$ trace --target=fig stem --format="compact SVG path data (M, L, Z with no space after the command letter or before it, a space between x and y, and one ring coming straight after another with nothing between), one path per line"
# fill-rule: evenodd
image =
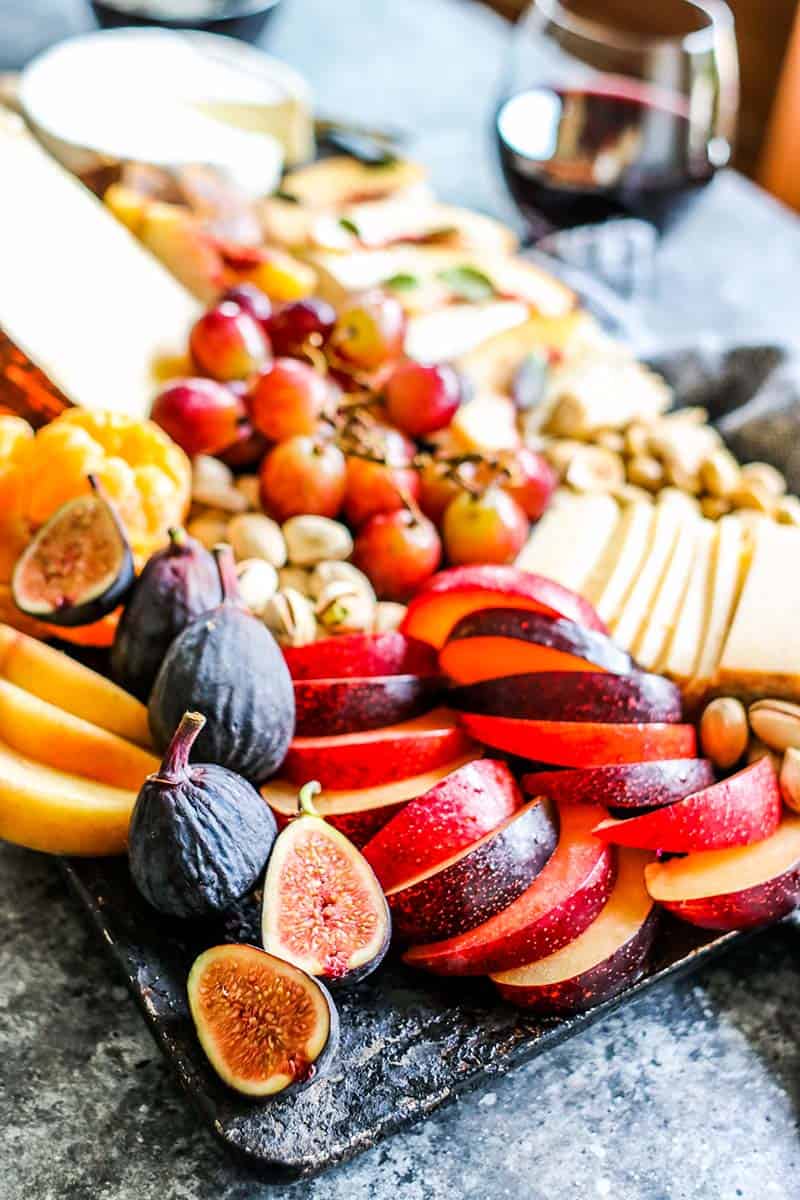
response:
M241 596L232 548L226 543L221 543L213 547L213 552L216 561L222 589L223 602L242 606Z
M170 543L170 549L179 550L185 547L187 534L183 527L180 526L176 527L171 527L167 530Z
M298 796L298 811L299 815L319 816L313 801L313 798L321 793L322 789L321 785L317 780L313 780L306 783L300 790Z
M182 778L186 770L192 746L206 722L206 718L198 712L186 711L183 716L164 755L158 774L153 778L164 783L173 784Z

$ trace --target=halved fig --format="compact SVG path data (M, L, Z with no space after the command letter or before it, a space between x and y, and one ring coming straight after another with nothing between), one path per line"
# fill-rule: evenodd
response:
M491 715L533 719L556 719L568 721L642 722L681 722L682 704L680 690L673 682L661 676L638 671L622 676L597 672L544 671L530 674L516 674L450 688L445 699L454 708Z
M419 675L437 674L438 670L436 654L430 645L395 631L376 634L352 634L333 636L298 647L284 647L283 652L293 680L336 679L410 674Z
M442 671L456 683L469 684L515 674L563 671L582 672L606 672L625 676L636 668L629 654L604 633L569 620L519 609L494 607L470 613L456 622L440 652L439 660Z
M708 759L680 758L643 762L635 762L593 767L537 771L522 776L522 786L527 794L533 796L544 795L561 804L581 804L598 803L620 813L646 811L674 803L714 783L713 765Z
M383 676L300 680L294 682L296 717L296 736L335 735L369 730L411 719L419 715L434 704L441 689L440 679L437 675L392 674Z
M225 944L209 948L194 961L187 983L189 1006L201 1046L215 1071L229 1087L250 1097L265 1098L288 1089L301 1090L326 1072L338 1046L339 1020L333 1001L324 986L294 965L250 945Z
M17 607L27 615L58 626L72 627L91 624L105 616L119 605L134 581L134 563L129 543L114 507L103 494L95 477L88 477L91 491L63 504L41 528L17 561L11 580L12 596Z
M364 857L347 838L318 815L312 799L321 790L318 781L310 781L299 790L299 815L279 834L269 862L263 888L262 935L265 949L300 967L309 974L338 984L355 982L375 970L385 956L391 936L391 921L387 902L376 876Z

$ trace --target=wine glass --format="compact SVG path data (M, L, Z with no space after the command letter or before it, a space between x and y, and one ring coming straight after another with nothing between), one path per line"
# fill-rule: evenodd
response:
M731 155L738 102L738 62L732 13L722 0L591 0L533 0L514 35L511 59L495 121L502 168L510 191L535 240L562 229L628 217L642 218L662 232L676 221Z

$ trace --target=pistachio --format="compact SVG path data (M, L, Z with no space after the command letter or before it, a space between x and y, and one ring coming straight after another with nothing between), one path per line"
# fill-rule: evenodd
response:
M191 519L187 525L187 532L209 550L221 542L226 541L229 521L228 515L214 511Z
M279 577L279 585L280 589L292 588L305 596L309 596L309 583L310 571L300 567L286 566L281 568L278 573Z
M692 495L697 495L701 490L700 472L689 470L680 460L675 459L665 461L665 475L669 483L678 488L683 492Z
M287 549L280 527L276 522L260 513L244 513L232 518L228 528L228 537L238 561L248 558L262 558L276 568L282 567L286 561Z
M594 438L594 441L596 445L617 454L623 453L625 446L625 437L620 431L612 429L598 431Z
M749 711L750 724L756 736L771 749L780 753L791 747L800 749L800 705L777 699L764 699L751 704Z
M339 561L325 561L317 564L309 575L307 589L309 596L318 600L322 592L329 584L346 582L352 591L361 591L374 601L375 595L371 582L366 575L351 563Z
M703 516L712 520L716 520L730 512L731 508L730 502L726 499L720 496L712 495L705 495L700 500L700 506Z
M779 523L800 526L800 499L793 495L783 497L779 500L775 509L774 515Z
M237 491L241 493L244 498L248 510L256 512L260 512L262 507L260 496L260 482L258 476L254 475L243 475L237 478L234 485Z
M387 601L379 601L375 606L372 630L376 633L391 632L399 628L407 612L407 606L399 603Z
M242 599L251 612L258 616L262 616L268 602L278 589L278 573L274 566L262 558L250 558L238 562L236 567Z
M353 549L353 538L346 526L329 518L313 515L299 515L291 518L282 526L290 561L293 565L304 566L313 566L322 561L343 560L348 559Z
M786 479L780 471L769 463L756 461L744 465L741 469L742 478L744 482L758 484L775 498L779 498L785 494L787 488Z
M773 751L762 741L756 737L752 737L748 745L747 758L748 766L756 762L765 757L769 758L777 773L780 773L782 765L782 760L781 756Z
M234 485L232 472L223 462L210 456L202 455L193 459L192 482L192 498L194 502L232 513L245 511L248 503Z
M705 754L718 768L727 768L734 765L740 759L747 749L749 733L747 717L744 707L740 701L731 697L721 697L710 702L703 712L700 723L700 741Z
M330 633L344 633L371 630L374 618L375 600L361 588L344 581L334 581L324 586L319 596L315 610L317 621Z
M744 509L751 509L769 515L774 512L776 504L776 496L765 484L756 478L746 478L743 470L739 485L730 496L731 503L737 508Z
M584 443L571 439L558 439L548 444L544 452L548 460L554 468L563 478L574 456L584 449Z
M282 645L301 646L316 640L317 626L312 604L303 594L291 588L285 588L276 592L268 601L262 615L263 621Z
M735 456L725 446L716 448L700 466L699 473L702 486L712 497L723 498L728 497L736 490L740 483L741 471Z
M784 803L792 810L800 813L800 750L790 746L785 752L780 772L780 786Z
M650 430L649 426L640 422L634 422L629 426L624 435L626 453L630 456L637 456L646 454L648 449Z
M606 491L623 483L625 479L624 465L620 455L600 446L587 446L582 447L573 457L566 471L565 482L576 490L581 492Z
M664 472L662 464L655 458L649 455L637 455L629 460L627 467L628 482L652 492L656 491L664 484Z

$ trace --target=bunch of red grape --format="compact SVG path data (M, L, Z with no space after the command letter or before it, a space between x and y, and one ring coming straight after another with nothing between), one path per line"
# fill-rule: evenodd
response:
M337 313L325 300L305 299L274 308L265 294L245 283L229 290L193 327L188 345L197 376L171 381L156 398L152 416L187 453L217 455L235 469L258 466L263 510L281 521L302 513L345 518L356 534L354 561L370 576L380 596L406 600L446 559L451 563L512 562L524 543L531 522L542 514L555 487L555 476L543 457L523 447L489 459L456 450L434 437L447 429L467 394L467 383L447 364L425 365L403 357L406 316L396 297L374 290L355 299Z

